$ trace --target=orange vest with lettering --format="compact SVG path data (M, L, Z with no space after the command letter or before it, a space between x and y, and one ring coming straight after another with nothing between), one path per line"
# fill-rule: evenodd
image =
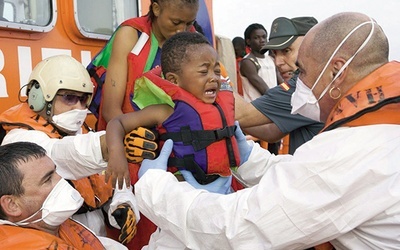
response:
M339 101L329 115L323 132L329 130L342 126L347 126L351 127L376 124L400 124L400 62L393 61L385 64L360 81L349 90Z

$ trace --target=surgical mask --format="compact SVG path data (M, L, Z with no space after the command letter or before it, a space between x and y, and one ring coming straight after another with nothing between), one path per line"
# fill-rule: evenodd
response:
M326 93L332 84L341 74L347 67L358 53L364 48L371 38L375 27L375 23L371 18L370 21L365 22L360 24L353 29L349 33L342 41L333 52L311 89L306 86L299 77L296 82L296 89L291 98L291 103L292 107L291 114L299 114L314 120L320 121L320 109L319 102ZM361 27L367 24L371 24L371 30L369 34L365 40L360 46L356 52L346 62L340 69L323 91L318 99L315 96L312 91L315 87L324 73L326 69L337 52L349 37L357 30Z
M42 206L39 210L27 218L15 223L17 225L27 225L32 223L36 223L42 220L47 224L53 226L59 226L76 212L82 205L84 200L78 191L73 188L65 179L61 179L54 187L47 197ZM42 210L42 218L30 222L26 222L39 213Z
M53 115L52 119L55 125L66 130L70 131L75 132L79 131L85 120L87 115L87 109L82 110L80 109L76 109L61 113L63 114Z
M318 121L320 120L320 109L318 101L314 95L311 89L304 84L300 78L297 78L296 85L296 91L292 94L291 101L292 109L291 114L300 114L305 117Z

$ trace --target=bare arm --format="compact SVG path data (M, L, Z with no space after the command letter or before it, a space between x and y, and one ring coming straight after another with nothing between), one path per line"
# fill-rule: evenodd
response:
M261 95L262 95L269 89L266 83L258 74L257 69L254 63L249 59L243 59L240 64L240 73L247 78L252 85L257 89L260 94Z
M130 185L130 179L127 160L125 154L125 150L123 141L126 134L134 129L138 127L151 127L155 125L160 124L172 114L173 108L167 105L151 105L142 110L120 115L114 118L108 123L106 131L106 139L108 150L109 159L106 174L106 180L107 182L111 176L113 185L114 186L117 179L119 186L121 189L125 179L127 185Z
M117 31L113 45L104 85L102 110L104 119L108 122L115 117L122 114L122 106L125 94L128 72L128 63L127 58L130 52L138 40L137 30L129 26L123 26Z
M100 136L100 144L102 156L105 161L108 161L108 150L106 142L106 136L105 134Z
M234 92L235 100L235 120L238 120L241 128L246 128L265 124L270 123L272 123L272 121L258 110L250 103L245 101L239 94L235 93Z
M235 99L235 120L239 121L240 126L246 133L265 141L272 143L278 141L286 135L275 125L268 117L263 114L250 103L245 101L238 93L234 93Z
M244 132L258 138L259 139L265 141L269 143L274 143L282 139L286 134L282 133L282 132L277 126L275 123L269 123L260 126L250 127L244 129Z

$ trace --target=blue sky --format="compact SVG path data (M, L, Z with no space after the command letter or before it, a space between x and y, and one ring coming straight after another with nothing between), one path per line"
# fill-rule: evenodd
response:
M272 21L276 18L282 16L292 18L298 16L313 16L319 21L339 12L348 11L354 11L363 13L368 15L375 19L381 26L385 32L389 40L390 51L389 60L400 60L400 16L398 13L400 9L400 0L303 0L213 0L213 12L215 33L227 37L231 39L236 36L243 36L244 31L249 24L254 23L261 23L269 32Z

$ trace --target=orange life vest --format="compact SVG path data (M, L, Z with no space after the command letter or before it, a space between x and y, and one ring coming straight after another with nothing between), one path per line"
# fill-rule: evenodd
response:
M169 139L174 140L174 146L173 150L174 156L169 159L169 166L175 166L179 169L186 169L191 171L198 182L204 184L211 182L220 176L227 176L231 175L230 167L237 167L239 162L239 156L237 143L234 135L235 131L234 120L234 102L233 91L229 83L223 82L214 103L210 104L205 103L183 89L160 77L161 73L161 68L155 68L145 73L135 82L135 101L142 102L141 107L156 104L163 94L151 91L147 91L150 86L156 86L174 102L174 112L157 128L162 141ZM144 95L140 92L143 87ZM140 93L144 97L138 97Z
M146 64L152 64L156 55L156 51L152 53L150 58L151 42L151 22L147 15L142 17L134 18L129 19L123 22L120 26L130 26L139 31L148 35L149 37L146 42L139 54L129 53L127 60L128 60L128 74L124 99L122 105L122 109L123 113L127 113L135 110L132 108L131 99L131 95L133 88L135 79L139 77L145 70ZM97 130L105 130L107 124L102 116L102 100L100 103L100 109L97 127Z
M72 219L68 219L59 227L59 237L40 230L10 225L0 225L0 243L1 249L14 250L18 250L22 249L27 250L31 249L34 250L38 249L59 250L98 250L105 249L104 247L97 237L89 230L82 225Z
M386 64L376 70L352 87L339 101L329 115L325 127L323 131L330 130L340 126L348 126L352 127L357 126L377 124L400 124L400 62L393 61Z
M51 138L57 138L61 139L62 137L52 124L51 124L45 119L30 109L27 103L22 103L11 108L0 115L0 125L2 125L6 133L13 129L18 128L41 131L47 134ZM99 208L112 197L113 189L110 182L106 184L104 176L105 175L95 174L88 177L77 180L72 180L70 181L83 197L85 201L83 207L84 209L79 212L85 212L85 210L93 210ZM82 129L86 134L89 130L83 126Z
M117 33L119 27L125 26L129 26L148 36L148 38L137 55L133 53L129 53L127 60L128 62L128 73L125 94L121 109L123 113L133 112L134 110L131 103L133 87L136 79L144 73L152 68L159 46L155 36L152 33L152 23L147 15L126 20L119 26L105 46L93 59L91 63L88 67L89 72L95 85L101 89L105 79L106 70L108 66L112 46L115 36L116 31ZM99 94L95 93L94 102L98 99L101 99L99 104L100 108L98 115L98 121L96 129L99 131L106 129L106 124L107 124L102 116L102 102L103 97L97 98L95 97ZM192 26L190 30L191 32L195 32L195 28ZM96 70L91 70L93 65L96 66ZM95 74L98 69L101 73L99 74Z

